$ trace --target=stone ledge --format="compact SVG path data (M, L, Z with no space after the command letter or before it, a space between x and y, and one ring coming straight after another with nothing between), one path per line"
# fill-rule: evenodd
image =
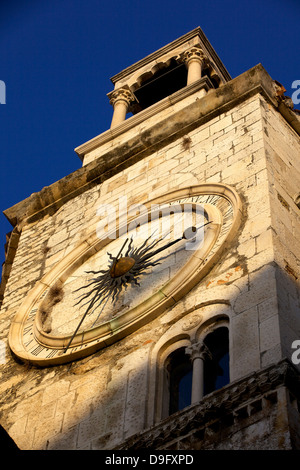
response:
M123 136L125 143L126 137L124 134L153 116L157 115L164 110L201 90L205 90L206 92L213 88L213 85L208 77L202 77L202 78L154 104L148 108L129 118L117 126L106 131L76 148L75 151L81 160L83 161L86 154L98 148L117 137Z
M201 125L216 116L221 114L232 107L257 93L261 93L270 102L277 107L278 103L275 86L273 81L261 64L259 64L216 89L211 89L207 95L199 99L195 98L195 101L184 108L176 112L170 117L161 121L150 128L146 129L143 133L158 127L168 131L170 127L168 122L177 123L179 128L189 125ZM125 144L126 136L126 132L134 127L141 122L145 122L150 117L162 111L170 105L181 101L203 88L203 78L183 88L172 95L162 100L128 119L115 128L108 130L76 148L75 151L83 161L84 155L92 151L116 137L125 137L121 145Z
M178 441L197 434L197 440L205 439L205 428L215 429L220 428L227 429L261 411L264 406L263 400L272 404L277 404L277 390L281 387L285 387L293 394L296 399L300 401L300 372L286 359L280 362L228 385L221 389L206 396L199 404L191 406L171 416L147 430L131 437L114 450L175 449Z

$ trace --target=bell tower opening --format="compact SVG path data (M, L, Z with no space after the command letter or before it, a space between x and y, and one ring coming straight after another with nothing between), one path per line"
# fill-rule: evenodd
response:
M172 58L168 66L158 71L150 78L143 81L140 87L134 92L138 103L133 111L135 113L145 109L157 102L172 94L186 86L187 80L187 69L184 63L178 64L174 58Z
M113 116L110 128L114 128L124 123L129 114L135 115L162 101L169 96L173 104L201 89L200 97L204 96L209 90L217 88L231 79L231 78L221 61L200 28L194 30L181 37L110 78L115 88L107 95L113 108ZM169 102L159 107L168 106ZM152 113L147 111L146 116Z

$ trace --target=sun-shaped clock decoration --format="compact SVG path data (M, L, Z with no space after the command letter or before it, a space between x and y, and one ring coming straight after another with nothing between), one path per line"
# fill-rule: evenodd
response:
M187 228L180 238L173 240L162 246L154 250L154 249L161 239L153 239L153 236L149 236L140 247L133 247L133 238L125 240L117 256L115 257L108 253L109 261L108 269L96 271L87 271L87 274L93 274L98 276L91 280L88 284L77 289L75 293L83 289L88 290L88 292L82 295L75 306L85 301L84 305L88 305L86 310L72 336L65 350L67 351L85 318L90 312L98 310L99 312L94 323L95 324L99 318L107 300L111 298L113 303L117 300L124 287L125 291L129 285L135 285L140 286L139 280L140 276L149 274L148 268L153 267L161 263L167 256L156 258L156 256L182 240L188 240L193 241L198 231L202 229L213 221L209 221L199 227L193 226ZM124 255L122 253L128 243L128 247Z

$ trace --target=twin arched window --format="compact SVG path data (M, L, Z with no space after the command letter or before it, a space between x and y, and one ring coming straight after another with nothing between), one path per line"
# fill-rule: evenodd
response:
M163 418L176 412L192 404L199 402L205 395L221 388L229 383L229 347L228 328L224 325L213 330L205 336L203 340L188 346L182 346L170 353L166 359L164 365L164 395Z

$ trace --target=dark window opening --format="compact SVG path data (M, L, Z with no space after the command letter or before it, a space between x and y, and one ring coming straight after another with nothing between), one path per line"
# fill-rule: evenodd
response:
M154 76L147 80L134 92L138 102L132 111L135 114L140 111L147 108L153 104L159 101L186 86L187 82L187 69L185 64L178 64L173 58L169 66L158 71Z
M180 348L172 353L169 358L167 369L169 373L169 387L170 391L169 414L172 414L183 409L191 404L192 375L192 364L189 358L185 353L185 348Z
M221 327L206 336L204 342L208 348L211 354L211 358L207 358L204 363L204 395L205 395L221 388L229 383L229 350L228 329L225 327Z
M192 401L192 384L194 379L196 390L199 384L199 377L193 377L193 363L189 354L186 354L186 347L181 347L170 354L165 364L165 369L166 373L165 378L165 390L168 390L168 404L166 401L162 416L170 415L191 405ZM200 381L203 385L199 398L222 388L230 382L229 371L229 332L227 327L219 327L207 335L204 340L204 343L207 348L203 358L203 380ZM201 342L198 347L201 348ZM199 369L195 368L196 372Z

